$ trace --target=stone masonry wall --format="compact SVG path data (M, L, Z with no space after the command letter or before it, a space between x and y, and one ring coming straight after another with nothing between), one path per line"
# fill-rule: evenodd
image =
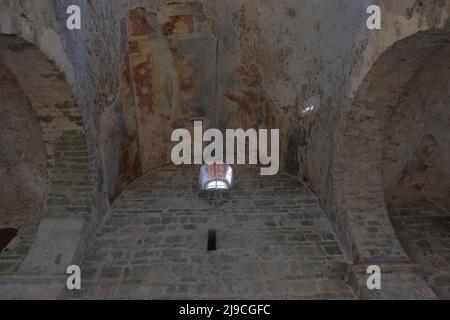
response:
M37 117L45 146L46 161L49 183L49 188L44 209L44 214L29 254L19 269L20 273L61 273L76 259L86 245L91 218L92 200L92 189L88 169L88 156L85 137L80 113L74 102L73 97L62 74L36 47L20 38L8 36L0 36L0 59L7 67L14 76L28 99L32 109Z
M48 186L46 162L46 151L38 120L32 109L28 99L14 77L0 61L0 99L1 103L0 132L0 229L7 228L17 229L17 236L0 252L0 272L13 271L19 267L26 255L34 239L47 198Z
M147 175L132 183L116 202L111 213L101 228L82 266L83 290L77 293L65 291L63 298L148 299L215 299L273 299L354 298L353 294L343 280L348 266L330 225L312 193L300 182L283 174L273 177L259 177L259 167L235 167L236 189L219 193L198 190L198 167L183 166L179 167L170 166ZM207 251L208 232L211 228L216 231L217 251Z
M378 1L383 13L383 31L369 31L366 27L366 9L374 1L296 1L292 0L274 1L231 1L201 1L212 23L213 35L218 37L219 51L217 58L217 106L223 124L235 126L282 127L283 158L288 171L299 175L312 186L336 229L345 230L340 236L347 237L353 227L336 208L350 199L337 199L336 193L341 189L336 184L341 167L343 142L341 129L352 109L347 100L356 96L366 76L380 56L395 43L418 32L449 27L450 0L432 0ZM101 1L19 1L2 0L0 8L0 32L16 34L31 41L53 60L64 73L77 103L87 143L88 164L94 186L93 199L94 213L93 226L97 226L120 190L116 185L123 173L118 165L120 157L116 147L122 143L115 130L123 125L122 120L112 116L120 104L120 29L122 20L130 10L140 7L156 12L167 3L161 0L151 2L139 0ZM82 31L69 31L65 26L67 5L80 4L83 14ZM389 223L384 218L379 223L389 229ZM370 219L379 219L376 210ZM352 255L351 244L345 251ZM395 246L393 252L402 254ZM375 192L382 193L381 185ZM346 224L346 228L341 228L340 224Z

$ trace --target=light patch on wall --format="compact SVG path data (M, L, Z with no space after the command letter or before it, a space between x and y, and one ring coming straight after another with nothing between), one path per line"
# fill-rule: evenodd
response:
M316 97L309 99L304 105L304 106L301 112L304 115L312 113L318 110L320 106L320 100L317 98Z

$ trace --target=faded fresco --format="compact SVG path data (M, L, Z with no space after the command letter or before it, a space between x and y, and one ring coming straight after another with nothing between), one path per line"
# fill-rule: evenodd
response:
M226 128L273 128L275 123L275 117L273 113L273 103L267 95L263 86L263 76L261 68L257 64L253 64L248 67L244 66L239 67L232 75L233 82L233 86L224 89L224 96L228 114L225 117Z
M121 189L128 183L140 175L169 163L172 144L170 138L173 130L177 128L193 128L193 120L204 120L207 125L211 125L215 99L215 85L216 65L216 40L211 31L210 22L203 13L202 5L196 2L186 2L182 3L170 3L155 11L139 8L132 9L122 21L121 50L121 114L123 126L119 166Z

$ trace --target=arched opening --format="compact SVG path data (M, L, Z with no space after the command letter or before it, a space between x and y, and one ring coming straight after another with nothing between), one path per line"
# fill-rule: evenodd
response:
M90 232L92 191L89 173L89 159L80 112L64 76L38 48L18 37L0 35L0 104L2 112L0 123L1 161L2 161L1 176L2 184L1 189L0 229L4 224L17 229L18 236L7 244L8 252L0 255L0 264L5 263L10 255L16 259L14 265L1 271L16 271L18 275L36 272L45 275L61 274L72 263L81 256ZM51 280L44 285L52 286ZM45 294L51 295L53 291L49 290Z
M431 286L441 298L450 298L449 282L450 270L450 107L450 36L437 51L428 57L403 87L395 107L391 110L384 124L383 162L382 169L385 197L389 215L398 239L411 261L425 267L427 276Z
M449 70L450 36L448 32L435 30L420 33L400 41L384 52L368 73L343 120L342 134L338 152L340 156L339 163L338 210L346 221L342 228L352 254L359 261L413 261L426 264L431 263L420 248L429 250L435 243L440 253L431 254L447 268L450 260L448 255L449 215L449 156L450 78ZM416 254L421 250L421 258ZM426 223L428 219L436 221Z
M36 234L37 230L47 198L48 188L48 181L46 163L46 150L38 119L31 106L29 101L14 75L0 62L0 157L0 204L0 272L8 272L16 270L25 257Z

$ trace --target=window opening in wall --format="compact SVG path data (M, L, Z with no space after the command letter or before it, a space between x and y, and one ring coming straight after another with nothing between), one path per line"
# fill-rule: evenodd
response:
M203 165L200 170L200 177L199 175L200 186L202 190L227 190L232 188L234 183L233 170L230 165L222 164L217 164L215 163L211 165Z
M208 237L207 250L210 251L216 251L216 231L215 229L210 229L208 232Z
M6 249L8 245L17 235L17 229L13 228L4 228L0 229L0 253L2 253L5 249L5 251L8 249Z

